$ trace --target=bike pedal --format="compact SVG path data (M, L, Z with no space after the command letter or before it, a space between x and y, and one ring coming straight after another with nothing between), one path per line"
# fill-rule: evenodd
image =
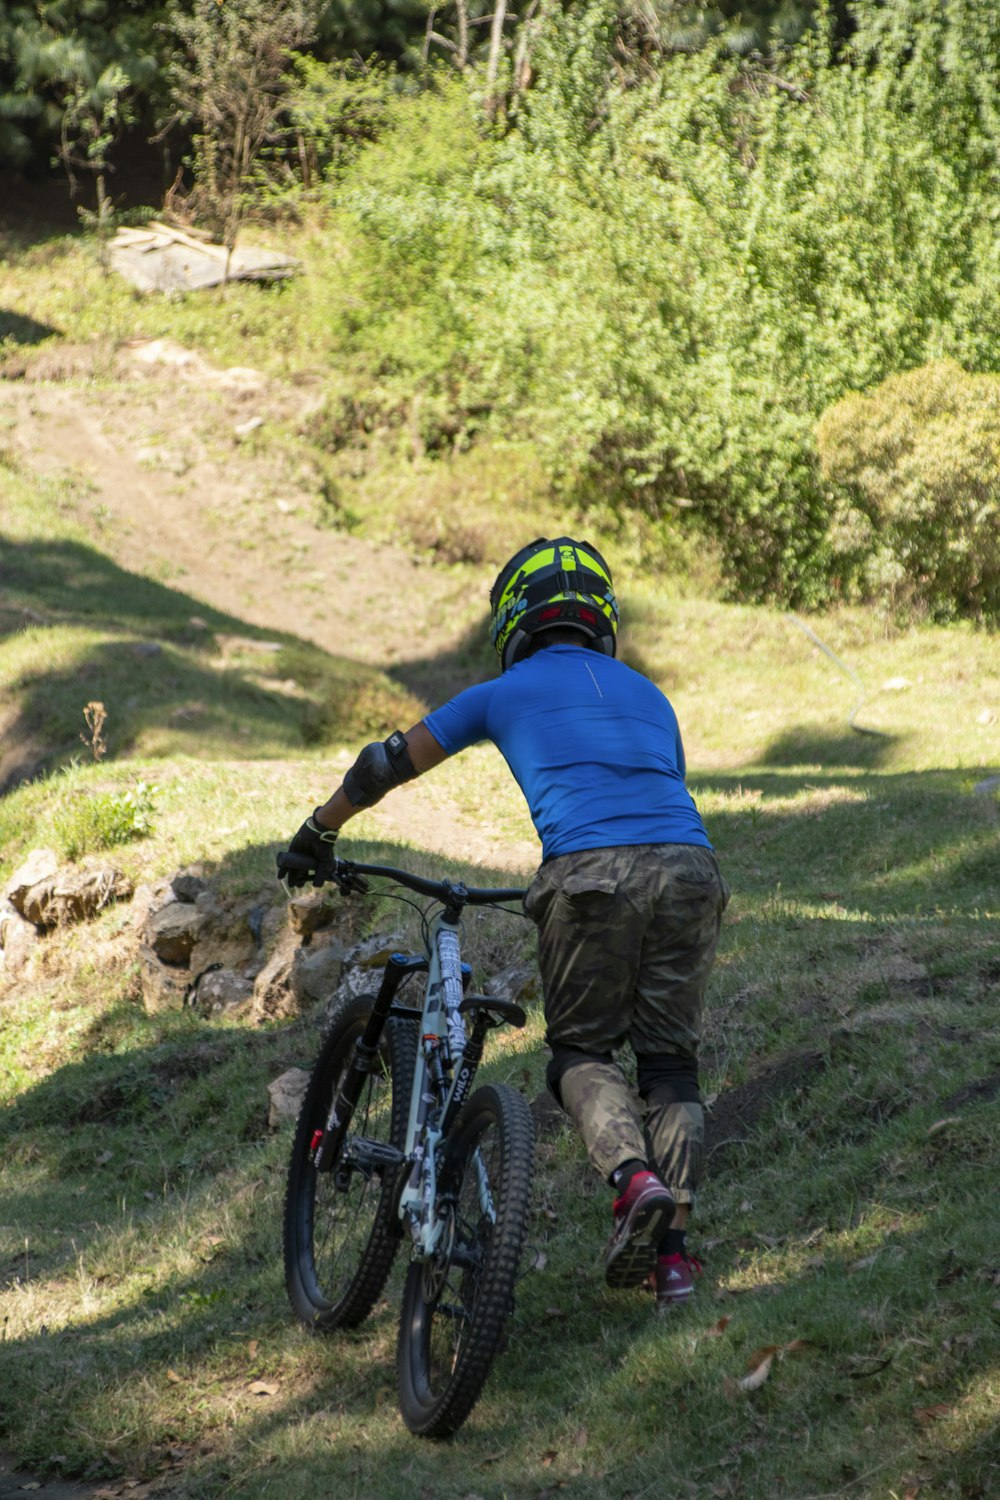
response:
M498 997L474 994L465 996L458 1007L461 1014L476 1013L484 1019L487 1025L496 1028L506 1023L521 1029L526 1023L527 1017L523 1008L515 1003Z

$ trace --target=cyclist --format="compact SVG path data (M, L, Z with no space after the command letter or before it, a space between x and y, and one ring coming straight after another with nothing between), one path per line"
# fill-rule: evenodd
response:
M338 790L305 821L288 849L320 864L331 859L338 829L355 813L464 748L487 738L499 747L524 794L542 843L542 863L525 897L524 909L537 926L550 1059L548 1085L583 1137L590 1161L614 1190L612 1234L605 1250L606 1280L614 1288L654 1281L658 1308L666 1311L690 1298L697 1263L687 1252L685 1230L700 1176L705 1131L697 1062L703 1002L729 890L686 784L684 751L674 709L656 685L615 658L619 610L608 565L595 546L563 537L535 539L504 566L491 589L491 639L500 661L500 677L468 688L407 731L364 747ZM614 1054L628 1041L634 1053L645 1123Z

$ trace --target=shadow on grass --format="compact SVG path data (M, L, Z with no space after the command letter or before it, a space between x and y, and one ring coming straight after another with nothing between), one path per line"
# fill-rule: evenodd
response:
M496 676L499 670L498 661L489 639L490 613L486 609L480 618L470 627L453 647L433 655L417 656L387 669L387 675L434 709L467 687Z
M995 899L997 867L996 803L972 794L968 785L980 774L972 770L885 773L873 768L867 775L845 765L838 770L775 771L757 765L744 772L693 776L689 784L736 895L780 891L782 901L848 906L868 916L910 918L926 912L989 910Z
M465 688L499 675L499 662L490 640L490 612L486 608L452 648L431 656L418 656L394 666L387 672L393 679L435 708ZM686 677L679 665L672 663L668 668L658 663L656 669L644 655L634 635L625 630L620 638L620 656L625 664L659 682L667 682L670 691L676 691Z
M35 647L20 670L20 681L7 683L18 712L5 727L1 782L7 786L78 753L83 704L96 699L109 711L108 740L115 754L127 754L152 733L167 736L195 755L270 756L364 731L370 722L394 719L402 696L382 673L294 637L266 632L174 588L123 569L94 547L68 539L13 543L0 538L0 643L28 629L35 631Z
M108 1050L86 1059L72 1059L28 1089L0 1121L8 1233L2 1272L53 1327L46 1294L73 1306L58 1334L31 1328L0 1345L4 1422L15 1444L35 1432L30 1458L67 1451L78 1470L154 1472L172 1461L191 1464L191 1492L258 1493L248 1475L256 1452L277 1489L284 1468L302 1460L289 1454L290 1433L307 1445L317 1494L325 1475L362 1494L385 1494L386 1465L407 1466L409 1492L437 1480L437 1493L466 1494L470 1458L509 1494L528 1494L552 1476L540 1473L552 1432L567 1423L599 1433L636 1421L637 1402L679 1409L714 1428L712 1451L697 1458L709 1466L748 1441L746 1416L722 1393L723 1370L739 1373L757 1345L793 1338L809 1339L826 1376L794 1391L795 1412L785 1424L781 1379L766 1392L776 1462L791 1464L803 1423L820 1429L830 1419L830 1386L837 1387L847 1433L862 1444L883 1417L881 1386L854 1382L858 1367L879 1366L888 1328L919 1337L973 1325L992 1293L985 1272L976 1174L985 1182L988 1104L971 1093L962 1132L930 1135L941 1093L970 1081L981 1065L974 1048L948 1060L946 1082L933 1072L909 1075L907 1056L873 1063L853 1047L815 1035L826 1064L774 1089L746 1128L746 1142L709 1185L707 1212L726 1187L758 1202L744 1227L722 1226L713 1276L738 1282L762 1235L829 1234L832 1248L822 1274L812 1266L761 1276L768 1297L735 1296L737 1319L727 1344L711 1338L692 1355L692 1332L704 1337L720 1311L707 1296L681 1323L652 1324L641 1294L609 1294L603 1286L598 1255L607 1228L608 1194L574 1185L586 1175L581 1157L572 1188L552 1212L558 1163L540 1151L542 1202L550 1206L528 1233L544 1243L549 1264L522 1283L510 1350L493 1368L481 1406L449 1449L428 1447L401 1435L394 1413L394 1306L383 1308L356 1334L299 1343L281 1285L281 1190L290 1137L270 1134L265 1120L266 1083L287 1066L310 1066L319 1041L312 1021L269 1032L184 1015L137 1016L130 1035L94 1037ZM776 775L769 783L757 829L746 810L722 815L722 843L759 837L762 821L773 851L789 866L802 861L802 830L815 831L815 816L795 809L767 812L766 795L791 794L798 780ZM836 1248L837 1239L918 1173L911 1224L882 1232L885 1259L856 1272ZM776 919L768 936L773 973L791 986L801 956ZM837 921L846 948L868 944L879 923L872 909ZM962 1346L962 1379L970 1383L990 1367L986 1341ZM905 835L911 863L919 864L942 825L925 816L922 844L913 829ZM632 1448L615 1469L623 1487L639 1490L648 1478ZM941 1245L959 1244L964 1258L962 1278L941 1280ZM198 1453L203 1417L220 1401L228 1417ZM951 1446L948 1463L981 1469L977 1436L965 1457ZM109 1309L101 1304L116 1279L131 1278L128 1292ZM879 1311L872 1326L856 1315L858 1291ZM368 846L366 859L397 859L392 846ZM809 871L788 873L789 887L811 889ZM860 904L865 870L855 872L849 904ZM675 1424L663 1440L681 1448L690 1441ZM891 1274L897 1253L912 1270L903 1280ZM276 1389L252 1400L251 1383L263 1379ZM911 996L915 1028L929 1001ZM261 871L271 873L271 847L259 847ZM894 1104L873 1112L877 1085ZM230 861L221 860L213 877L224 887ZM39 1419L35 1391L44 1389L46 1417ZM922 777L897 792L917 797ZM737 953L749 937L730 930ZM937 896L951 877L939 866Z
M19 346L31 346L39 344L51 337L61 336L62 330L10 309L0 307L0 344L6 339Z
M769 766L792 766L815 765L825 768L844 768L877 769L886 764L898 751L904 737L872 732L854 731L838 734L831 734L816 730L791 728L772 740L761 757L762 762Z

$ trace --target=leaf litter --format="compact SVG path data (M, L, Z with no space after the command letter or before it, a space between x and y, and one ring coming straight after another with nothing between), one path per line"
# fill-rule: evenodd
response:
M731 1397L758 1389L766 1382L770 1375L775 1361L780 1360L790 1354L798 1354L812 1347L811 1341L802 1339L796 1339L781 1345L773 1344L760 1347L750 1356L747 1362L748 1373L737 1381L729 1376L724 1377L723 1383L726 1394Z

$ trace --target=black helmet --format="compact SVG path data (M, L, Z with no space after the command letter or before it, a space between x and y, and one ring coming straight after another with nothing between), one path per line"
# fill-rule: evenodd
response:
M554 539L538 538L517 552L500 572L491 590L491 639L504 671L526 655L532 638L540 632L557 628L570 628L590 637L596 649L614 657L619 613L609 567L598 550L588 543L562 537Z

